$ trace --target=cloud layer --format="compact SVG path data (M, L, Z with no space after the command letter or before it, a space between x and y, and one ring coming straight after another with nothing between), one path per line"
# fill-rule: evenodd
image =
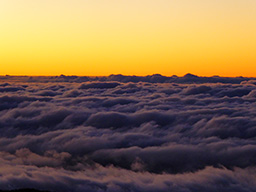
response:
M212 192L223 191L249 192L256 190L256 94L256 79L248 78L199 77L189 74L183 77L167 77L156 75L145 77L114 75L107 77L77 77L73 76L45 77L1 77L0 88L0 189L6 190L33 187L40 190L76 192L89 191L136 191L140 192L149 191L172 191L176 192L208 191Z

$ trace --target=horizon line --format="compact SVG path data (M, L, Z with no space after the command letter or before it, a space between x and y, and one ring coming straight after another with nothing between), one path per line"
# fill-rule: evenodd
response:
M210 77L215 78L219 77L220 78L256 78L256 76L241 76L243 75L237 76L224 76L216 75L206 76L202 76L191 73L186 73L185 75L181 76L176 75L174 74L170 76L163 75L159 73L157 73L146 75L125 75L117 73L118 74L102 75L66 75L61 73L60 75L12 75L10 74L0 75L0 77L107 77L114 76L135 77L142 77L159 76L171 78L172 77L180 78L188 76L193 77L205 78Z

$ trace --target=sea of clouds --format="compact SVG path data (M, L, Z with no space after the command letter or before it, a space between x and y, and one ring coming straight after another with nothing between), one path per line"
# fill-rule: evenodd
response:
M5 190L28 188L60 192L94 192L129 192L164 192L168 191L177 192L218 192L223 191L252 192L256 191L256 79L239 77L235 78L211 77L199 77L189 74L183 77L154 75L145 77L114 75L107 77L86 77L66 76L62 75L57 77L20 77L4 76L0 77L0 189Z

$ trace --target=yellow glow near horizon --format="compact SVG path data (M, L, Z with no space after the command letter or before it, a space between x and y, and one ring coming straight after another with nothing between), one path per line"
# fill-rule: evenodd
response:
M183 75L187 72L205 76L213 75L230 76L256 76L256 0L250 0L152 0L14 0L0 0L0 75L58 75L62 74L69 75L106 75L113 74L136 75L146 75L156 73L167 75Z

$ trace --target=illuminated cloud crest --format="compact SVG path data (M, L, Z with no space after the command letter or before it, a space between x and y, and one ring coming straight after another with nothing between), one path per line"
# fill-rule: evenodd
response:
M245 78L199 77L189 74L183 77L166 77L159 75L143 77L115 75L107 77L78 77L74 76L44 77L1 77L0 90L0 189L7 190L30 187L35 189L66 192L71 191L77 192L90 191L134 191L138 192L169 191L179 192L206 191L214 192L223 191L252 192L256 190L256 91L255 79Z

